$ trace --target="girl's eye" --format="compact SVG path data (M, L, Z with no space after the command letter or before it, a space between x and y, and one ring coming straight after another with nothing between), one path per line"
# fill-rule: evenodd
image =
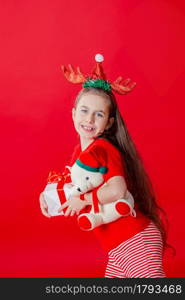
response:
M86 177L86 180L89 180L89 177Z
M97 116L101 118L103 118L103 114L99 113L97 113Z
M87 111L88 110L82 109L81 108L81 112L86 113Z

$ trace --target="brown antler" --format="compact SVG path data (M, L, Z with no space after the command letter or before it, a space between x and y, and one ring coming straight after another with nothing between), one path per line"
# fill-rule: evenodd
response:
M112 83L111 84L112 89L116 91L117 93L122 94L126 94L130 92L135 87L136 83L131 81L131 79L127 79L123 80L123 79L121 76L119 77Z
M70 63L68 66L69 70L63 65L62 64L61 68L67 80L73 83L82 83L86 81L86 80L85 76L81 73L81 71L79 67L77 67L76 72Z

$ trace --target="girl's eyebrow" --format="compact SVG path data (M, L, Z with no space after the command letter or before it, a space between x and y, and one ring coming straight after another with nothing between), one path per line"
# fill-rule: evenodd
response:
M97 110L96 112L100 112L104 114L105 114L105 112L101 110ZM88 107L83 105L80 107L83 108L88 109Z
M79 107L83 108L87 108L88 110L88 107L83 105Z

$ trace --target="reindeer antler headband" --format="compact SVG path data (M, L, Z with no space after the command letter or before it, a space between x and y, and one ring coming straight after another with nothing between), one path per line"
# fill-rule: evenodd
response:
M125 80L120 76L113 82L112 83L106 79L106 76L103 70L102 63L104 61L104 57L100 54L96 54L95 58L96 64L91 74L92 75L83 75L79 67L78 66L75 72L74 68L69 64L68 66L68 70L65 66L61 66L64 75L68 81L77 84L82 83L84 88L89 87L99 88L105 90L105 91L109 91L113 90L119 94L126 94L132 90L135 87L136 83L131 81L130 79L125 79Z

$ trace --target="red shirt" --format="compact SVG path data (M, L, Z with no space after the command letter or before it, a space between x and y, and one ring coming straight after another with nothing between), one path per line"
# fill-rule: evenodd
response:
M122 217L115 221L108 224L104 224L92 230L96 235L100 241L103 247L107 251L109 251L117 246L124 241L130 238L144 229L149 224L150 220L145 216L138 211L136 206L136 217L129 216L127 217ZM92 149L92 147L96 146L101 147L106 151L106 158L104 159L106 162L106 167L108 168L108 172L104 176L104 180L107 181L114 176L124 176L124 162L122 156L117 148L110 143L109 141L102 138L98 138L83 151L88 151ZM77 145L74 150L71 161L71 166L78 157L82 151L81 150L81 146Z

